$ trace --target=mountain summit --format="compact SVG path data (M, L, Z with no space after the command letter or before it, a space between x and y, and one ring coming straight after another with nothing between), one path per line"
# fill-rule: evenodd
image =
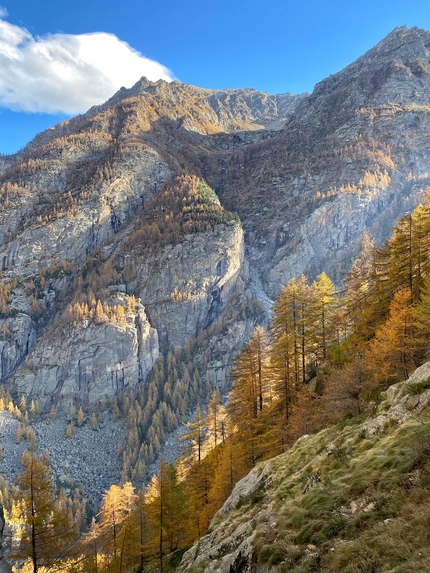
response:
M225 389L232 359L257 324L266 323L273 300L290 278L306 273L312 279L324 269L339 285L352 259L359 253L361 236L366 229L381 244L398 218L420 202L430 181L430 96L429 31L401 27L342 71L317 84L312 94L274 96L254 90L207 90L176 82L139 80L131 89L121 89L108 102L42 133L17 155L0 158L0 260L2 275L0 294L0 380L13 391L39 403L42 410L92 407L125 392L140 392L152 409L145 430L145 463L154 459L168 430L175 428L200 399L204 403L213 388Z

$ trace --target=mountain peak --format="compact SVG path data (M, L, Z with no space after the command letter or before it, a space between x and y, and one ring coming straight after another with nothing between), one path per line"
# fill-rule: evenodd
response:
M106 102L100 106L96 106L90 109L97 109L97 110L112 106L125 99L141 96L146 92L149 93L155 93L160 86L167 86L170 84L162 79L155 81L148 80L144 75L130 88L121 87L111 98L109 98Z
M393 58L394 52L398 52L395 55L402 58L411 56L416 57L421 54L427 56L430 45L430 32L426 30L415 27L409 28L406 26L398 26L384 38L373 48L361 57L365 59L368 55Z
M336 113L340 106L345 106L352 109L363 108L379 108L387 105L396 105L407 106L417 102L421 105L428 105L430 101L430 32L416 27L398 26L375 46L342 70L317 83L313 92L310 97L312 101L322 98L320 104ZM326 97L334 98L336 102L328 102Z

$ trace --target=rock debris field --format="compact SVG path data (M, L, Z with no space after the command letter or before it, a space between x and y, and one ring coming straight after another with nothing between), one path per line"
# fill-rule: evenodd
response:
M31 421L31 428L35 431L38 447L36 452L40 455L48 453L53 474L58 483L66 489L73 490L76 486L80 487L84 496L90 504L98 505L104 492L114 483L119 483L121 476L121 461L116 454L116 450L124 435L123 421L119 420L113 421L110 413L105 411L97 429L92 429L88 422L75 429L75 435L70 438L65 436L67 421L66 417L40 419ZM16 435L20 422L7 411L0 411L0 447L4 453L0 461L0 476L12 483L20 471L22 453L28 447L28 443L24 438L20 443L16 443Z

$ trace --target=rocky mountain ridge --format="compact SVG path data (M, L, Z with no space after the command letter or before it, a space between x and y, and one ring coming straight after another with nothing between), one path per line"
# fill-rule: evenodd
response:
M401 27L346 69L318 84L312 94L272 96L252 90L206 90L183 84L140 80L133 88L120 90L108 102L40 134L16 156L2 158L0 181L0 262L2 273L0 296L0 382L49 408L53 403L65 409L115 395L120 388L136 388L148 381L157 358L205 338L206 349L194 358L203 382L224 389L231 358L257 324L265 321L273 299L291 277L306 272L312 279L323 269L339 283L351 259L358 253L361 234L366 230L381 243L398 217L421 201L429 184L430 32ZM182 176L194 179L182 197L175 195L183 183ZM202 181L206 180L216 192L206 190Z
M359 237L365 228L380 242L386 237L394 221L419 201L428 182L428 132L429 32L415 28L400 27L396 29L374 48L342 71L317 84L312 94L301 100L281 131L272 138L236 150L231 154L223 152L202 157L203 175L216 190L226 207L239 213L246 232L249 257L260 270L267 291L277 294L281 285L302 272L314 277L322 267L338 281L355 255Z

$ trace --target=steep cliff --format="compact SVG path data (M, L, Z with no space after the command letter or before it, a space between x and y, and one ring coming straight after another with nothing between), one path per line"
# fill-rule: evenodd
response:
M288 119L284 128L273 137L246 145L229 147L233 136L224 136L222 152L200 155L202 173L215 188L226 207L239 213L246 231L249 259L261 274L266 290L274 296L291 277L304 273L314 277L323 269L338 281L356 253L360 235L367 228L379 243L384 240L395 220L419 202L429 181L429 92L430 74L429 61L430 33L421 29L401 27L396 29L376 46L348 67L316 85L313 93L302 99Z
M5 319L0 319L0 381L6 381L25 357L36 341L36 334L35 325L31 318L26 314L20 312L17 316Z
M144 308L140 302L133 301L126 295L119 293L106 300L105 310L112 309L112 314L103 310L94 318L72 315L68 324L54 325L33 350L12 378L11 383L17 392L38 400L42 409L46 410L61 401L62 406L70 408L77 400L84 405L97 403L104 397L108 399L113 397L122 389L135 386L146 380L159 354L157 331L148 324Z
M40 397L46 408L54 400L89 402L145 380L157 355L157 336L162 355L200 336L216 323L222 326L207 345L203 371L211 383L224 388L231 357L266 311L289 278L306 272L312 279L323 270L339 282L359 247L359 239L365 228L381 243L398 217L422 200L429 181L430 34L422 29L397 28L377 46L342 71L318 84L312 94L272 96L252 90L207 90L176 82L150 82L143 78L130 89L121 89L110 100L37 136L21 153L0 162L0 263L3 274L0 295L1 377L17 391ZM109 297L117 292L140 299L145 311L131 316L128 326L95 321L96 304L109 305ZM232 305L260 307L239 324L231 313ZM70 323L67 308L88 305L87 317ZM219 196L197 188L203 177L209 181ZM186 174L195 181L183 195L173 189L181 188Z
M200 330L208 327L234 293L239 275L244 272L244 243L241 225L218 225L209 233L201 233L194 235L187 235L182 242L174 246L169 245L155 255L132 262L138 276L136 280L136 290L148 309L152 323L157 330L165 348L170 345L182 347L188 338L196 338Z

